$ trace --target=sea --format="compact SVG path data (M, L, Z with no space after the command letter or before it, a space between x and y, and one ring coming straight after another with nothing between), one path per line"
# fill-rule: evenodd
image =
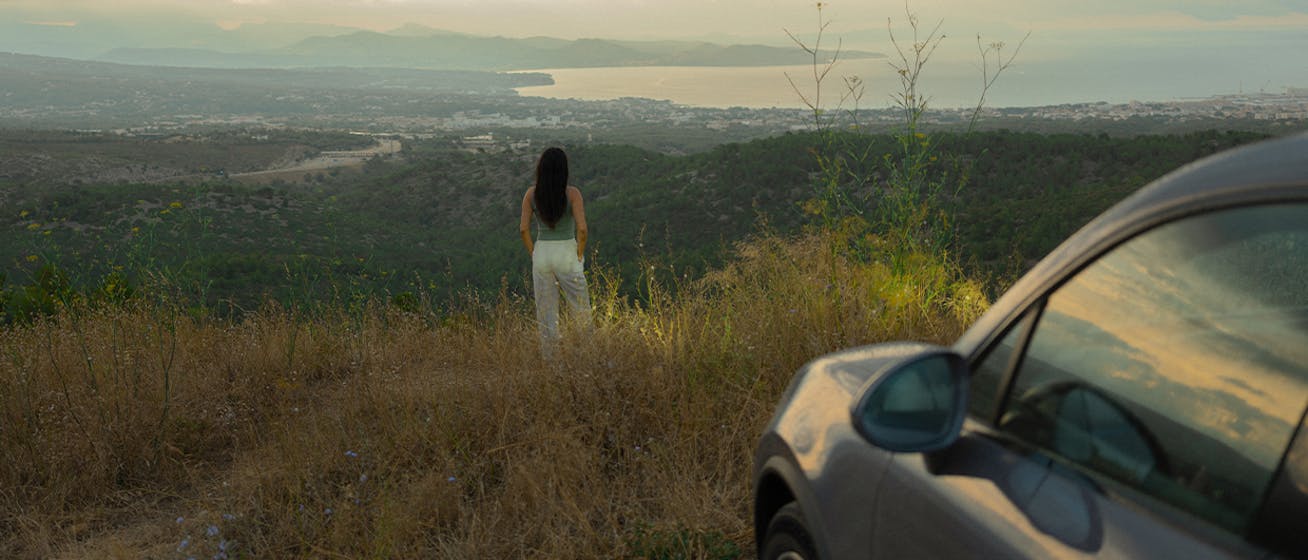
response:
M662 100L693 107L804 108L807 101L817 101L822 108L851 107L856 100L859 108L872 109L891 107L900 88L899 76L886 59L841 60L822 80L819 90L812 66L692 67L681 66L553 69L534 70L552 75L554 85L517 88L520 95L561 99L604 100L632 97ZM1293 84L1258 74L1241 75L1242 69L1209 66L1185 59L1172 64L1115 64L1111 61L1038 61L1015 64L1003 71L987 90L982 78L994 68L983 69L978 61L933 62L923 71L917 91L929 98L929 106L939 108L974 108L984 91L987 107L1030 107L1089 102L1174 101L1260 91L1277 94ZM855 99L844 78L857 77L862 81L861 96Z

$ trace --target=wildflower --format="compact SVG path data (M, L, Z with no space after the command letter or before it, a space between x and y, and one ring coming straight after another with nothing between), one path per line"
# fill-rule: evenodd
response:
M365 473L360 475L359 480L360 483L366 483L368 479L368 477Z
M457 480L455 476L450 476L449 478L448 476L447 482L453 483L454 482Z
M351 458L357 458L358 454L355 452L351 450L346 450L348 451L345 451L344 455Z
M215 525L210 525L206 530L206 535L210 537L216 536L220 533L220 529Z
M30 214L28 210L24 210L20 212L19 216L20 218L24 218L28 216Z
M37 230L41 228L41 224L37 222L33 222L27 226L27 230L33 231Z
M222 518L227 521L231 521L235 520L236 516L232 514L228 513L222 514Z
M36 255L28 255L25 259L29 262L35 262L39 260L39 257Z
M182 524L184 521L184 517L178 516L180 517L177 517L175 522L178 524Z
M325 508L324 510L324 514L329 516L333 514L334 512L332 508Z
M175 209L180 209L184 207L182 203L179 201L174 201L170 203L169 207Z
M188 547L190 543L189 537L183 539L179 544L176 551L180 552Z
M134 233L138 233L140 230L139 226L135 226L131 228L131 232Z
M918 132L914 134L917 139L922 139L926 137L925 133L920 132Z
M51 231L50 230L46 230L42 232L42 235L48 236L51 235Z
M171 209L164 209L159 212L159 215L167 215L171 213Z

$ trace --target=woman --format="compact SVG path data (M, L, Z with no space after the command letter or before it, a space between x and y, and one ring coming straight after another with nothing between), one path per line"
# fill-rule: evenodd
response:
M542 347L547 352L551 353L559 338L559 295L561 290L578 319L588 324L590 319L590 300L583 271L584 253L588 233L582 196L578 189L568 185L568 161L563 149L552 147L543 152L536 167L535 186L527 189L522 202L520 228L521 238L532 259L533 286ZM531 233L532 216L537 218L537 236L534 244Z

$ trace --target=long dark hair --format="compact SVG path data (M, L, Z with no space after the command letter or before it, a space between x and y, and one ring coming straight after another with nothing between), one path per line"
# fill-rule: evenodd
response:
M561 148L555 147L550 147L543 152L537 164L534 197L535 206L540 218L549 228L553 229L556 224L562 217L567 205L566 190L568 182L568 165L567 156Z

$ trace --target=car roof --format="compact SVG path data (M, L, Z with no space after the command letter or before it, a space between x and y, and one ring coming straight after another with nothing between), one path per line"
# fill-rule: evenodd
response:
M1148 184L1096 217L1062 243L1009 289L954 345L955 350L971 359L1016 320L1018 313L1068 275L1104 251L1145 228L1205 209L1277 200L1308 199L1308 132L1264 141L1219 153L1185 165Z

